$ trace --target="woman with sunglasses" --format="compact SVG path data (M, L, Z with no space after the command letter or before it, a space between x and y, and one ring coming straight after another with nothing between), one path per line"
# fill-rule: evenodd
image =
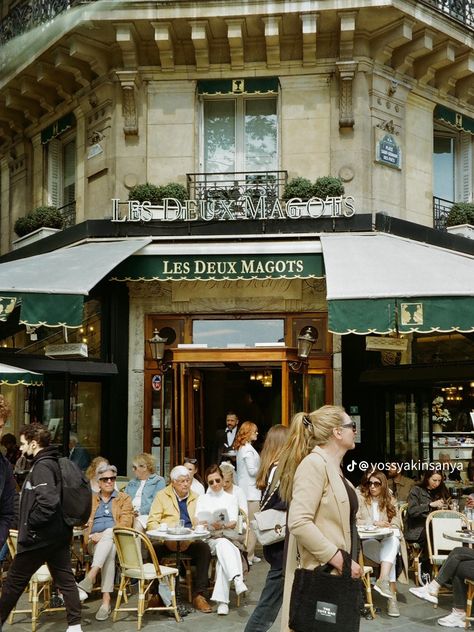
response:
M100 489L97 494L93 494L91 513L84 536L89 551L93 556L90 570L79 584L80 588L89 594L92 590L99 572L101 570L101 580L102 602L95 616L96 620L101 621L107 620L111 611L111 595L114 585L116 549L113 540L113 526L131 527L133 520L133 508L131 498L123 492L119 492L114 488L117 477L117 469L114 465L104 464L97 468L97 477Z
M280 475L280 497L289 505L288 518L289 537L288 541L282 614L282 632L289 630L289 607L295 569L299 566L309 569L328 564L341 574L343 566L343 550L351 554L351 575L355 578L361 578L362 569L356 561L358 553L358 538L356 524L358 504L356 491L344 477L341 468L342 459L348 450L354 449L356 426L341 406L326 405L310 413L298 413L293 417L288 438L282 453L279 458L278 471Z
M191 477L191 490L199 496L205 493L205 489L202 483L198 474L198 460L195 458L185 457L183 464L189 472Z
M393 529L392 533L380 540L375 538L363 539L362 546L364 555L374 562L380 565L380 574L373 588L387 599L387 614L392 617L400 617L396 593L396 559L399 552L401 552L405 574L400 580L407 584L407 572L408 564L406 548L403 538L400 517L395 499L389 490L386 476L382 471L374 470L364 476L359 489L359 510L357 514L357 525Z
M205 471L205 480L208 486L207 493L198 497L196 508L196 515L199 523L210 531L211 536L208 542L212 554L217 557L215 582L211 600L218 603L217 615L227 615L229 611L229 594L230 584L233 580L237 595L247 591L243 578L243 571L241 554L238 545L241 538L236 530L238 515L238 506L235 498L223 490L223 477L222 472L218 465L212 465Z
M166 486L164 479L156 473L156 461L155 457L148 453L140 453L134 457L132 467L135 474L135 478L129 481L123 491L131 497L134 511L134 528L143 532L145 531L151 505L157 493Z

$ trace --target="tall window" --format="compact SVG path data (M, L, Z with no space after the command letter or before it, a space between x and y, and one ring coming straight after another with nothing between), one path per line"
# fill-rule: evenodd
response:
M473 164L472 159L473 147L471 134L464 132L455 132L448 130L436 129L434 135L433 158L433 196L450 202L459 201L471 201L473 194Z
M68 135L63 138L58 138L52 139L47 146L48 192L49 204L60 208L71 205L75 202L76 142L75 136Z
M202 167L205 172L220 173L247 171L278 170L277 100L273 97L257 98L241 97L223 98L205 98L203 104Z

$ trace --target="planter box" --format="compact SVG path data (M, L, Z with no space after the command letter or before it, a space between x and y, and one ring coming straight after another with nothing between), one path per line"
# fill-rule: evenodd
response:
M48 227L44 227L36 230L13 241L12 242L12 250L15 250L49 236L61 231L61 229L50 228Z
M465 237L470 239L474 239L474 225L468 224L463 224L447 227L447 232Z

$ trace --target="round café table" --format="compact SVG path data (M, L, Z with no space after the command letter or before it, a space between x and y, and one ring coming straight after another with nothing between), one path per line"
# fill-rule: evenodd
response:
M450 540L462 543L464 546L468 546L473 547L474 545L474 532L466 531L468 532L459 532L461 533L455 532L443 533L443 537Z
M150 530L146 532L148 537L153 540L157 540L164 543L169 542L176 542L176 547L175 555L176 563L176 567L179 573L181 558L181 543L207 539L210 535L209 531L199 532L187 528L183 528L184 533L178 529L169 529L166 531L158 529ZM188 615L192 610L183 603L181 597L179 574L176 584L176 600L179 614L183 617ZM170 550L170 553L174 552Z

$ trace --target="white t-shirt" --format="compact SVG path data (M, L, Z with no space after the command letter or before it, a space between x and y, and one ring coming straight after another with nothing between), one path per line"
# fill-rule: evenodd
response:
M204 512L213 512L222 509L226 509L229 518L229 522L237 522L238 514L238 507L236 498L232 495L222 490L221 492L216 493L208 489L206 493L198 497L196 505L196 516Z
M191 486L191 490L199 496L205 493L205 489L203 485L197 479L193 477Z
M132 504L135 511L140 512L141 502L144 487L147 481L145 480L140 480L140 484L135 495L132 500Z

